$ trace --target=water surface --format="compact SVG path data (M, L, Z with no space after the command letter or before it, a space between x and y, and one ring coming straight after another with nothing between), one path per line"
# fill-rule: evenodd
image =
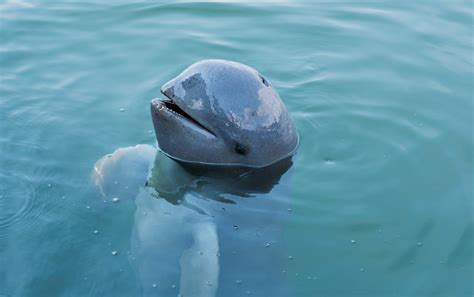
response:
M152 265L149 259L172 259L179 244L161 247L152 235L179 228L146 229L150 233L140 233L146 221L156 227L165 207L175 214L187 209L176 200L174 204L149 187L127 193L117 182L116 190L123 194L118 204L101 195L90 180L95 161L119 148L141 144L156 145L149 113L149 100L159 95L159 87L190 64L205 58L229 59L251 65L263 73L279 93L293 117L301 137L301 146L292 166L270 190L250 193L249 197L211 185L184 192L186 199L205 209L208 218L195 224L218 231L221 262L218 282L206 285L215 289L216 296L430 296L472 296L474 234L473 209L473 8L471 2L449 2L404 4L300 3L259 4L239 3L120 3L110 4L71 2L59 3L8 1L0 3L0 296L154 296L166 286L169 296L178 296L180 265ZM169 276L169 280L153 281L154 274ZM176 215L170 224L189 222ZM139 234L151 234L138 242ZM231 263L242 264L233 271Z

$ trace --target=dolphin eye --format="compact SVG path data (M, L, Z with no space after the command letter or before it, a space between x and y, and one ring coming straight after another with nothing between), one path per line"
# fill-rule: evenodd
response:
M268 81L262 76L261 75L261 79L263 84L268 87L269 85Z
M241 155L246 155L248 151L248 149L241 144L239 143L238 142L235 146L235 152Z

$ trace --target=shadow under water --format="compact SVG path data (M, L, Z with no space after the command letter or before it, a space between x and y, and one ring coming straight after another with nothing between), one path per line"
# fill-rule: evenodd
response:
M226 198L227 195L246 198L255 196L255 194L262 194L269 193L272 189L279 181L281 177L292 165L292 159L288 158L266 167L253 169L245 168L233 168L218 166L201 166L203 165L191 166L188 164L181 164L164 156L158 151L150 177L145 185L156 190L155 197L164 199L170 203L177 205L178 204L195 209L201 213L205 212L184 200L186 193L191 192L199 196L204 199L212 200L224 203L237 204L236 199Z

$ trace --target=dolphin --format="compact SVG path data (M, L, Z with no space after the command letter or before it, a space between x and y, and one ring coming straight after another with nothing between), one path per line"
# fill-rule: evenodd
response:
M162 86L161 93L167 98L151 100L151 112L157 140L160 149L171 158L184 164L200 164L210 166L228 166L248 168L262 168L294 155L298 147L299 139L296 129L286 108L279 96L265 77L256 70L249 66L237 62L213 59L200 61L188 67L179 75Z
M124 203L121 212L129 212L134 221L129 259L140 283L142 296L181 296L210 297L218 295L238 296L246 289L270 296L292 296L285 284L281 268L287 256L285 242L282 235L288 200L287 188L281 193L272 193L272 199L239 199L268 194L292 165L291 157L297 152L300 137L282 101L269 82L257 70L240 63L223 60L204 60L190 66L175 78L163 85L160 92L167 98L151 100L151 114L159 150L149 145L120 148L98 160L94 166L93 181L105 202L115 197L122 199L133 198L134 207ZM240 261L241 254L247 254L248 261ZM235 232L239 225L242 231Z

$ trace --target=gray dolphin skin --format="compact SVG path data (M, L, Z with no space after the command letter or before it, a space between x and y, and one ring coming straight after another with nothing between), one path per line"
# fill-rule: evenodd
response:
M299 139L297 132L288 112L279 96L268 81L256 70L244 64L225 60L203 60L190 66L175 78L163 85L161 91L165 99L152 99L151 104L151 112L156 136L160 149L171 158L185 164L223 165L240 167L259 168L267 166L294 155L298 147Z

